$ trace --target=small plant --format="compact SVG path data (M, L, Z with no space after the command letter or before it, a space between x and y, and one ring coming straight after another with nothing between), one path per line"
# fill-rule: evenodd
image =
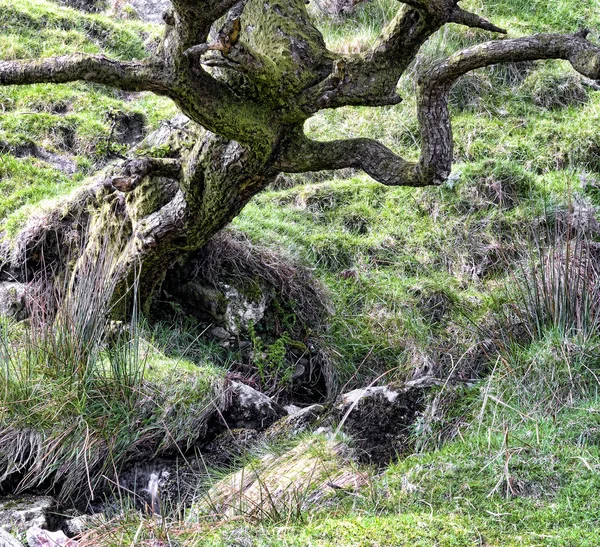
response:
M592 238L598 226L593 216L582 215L582 206L573 202L565 211L558 211L551 215L547 213L537 230L533 230L529 236L525 253L525 263L520 274L512 277L516 304L513 309L521 324L531 339L542 339L547 329L556 329L566 336L579 335L588 339L600 333L600 265L597 246Z

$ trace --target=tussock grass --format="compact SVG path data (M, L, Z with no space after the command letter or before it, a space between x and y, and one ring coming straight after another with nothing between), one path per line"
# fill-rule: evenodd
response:
M55 493L60 501L76 503L88 502L100 496L109 484L118 484L118 475L129 463L147 461L164 452L189 449L206 431L208 418L224 404L223 371L206 362L197 365L181 359L171 359L142 337L137 314L133 314L130 326L111 324L109 320L114 289L111 254L105 244L94 263L80 266L77 277L65 280L64 288L33 296L29 324L1 324L0 380L0 489L18 492L31 489L43 489ZM53 297L57 299L56 315L48 301Z

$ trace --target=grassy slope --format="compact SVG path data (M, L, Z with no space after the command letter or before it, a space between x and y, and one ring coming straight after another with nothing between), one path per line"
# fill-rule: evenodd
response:
M0 93L0 178L2 189L0 196L0 218L8 217L7 230L14 232L31 207L40 201L64 194L110 157L112 152L123 152L116 142L109 140L112 113L138 113L144 116L150 130L173 111L170 101L149 94L135 97L98 85L77 83L66 85L41 85L1 88ZM124 24L99 15L83 14L48 1L20 0L16 2L0 0L0 59L34 58L75 52L102 53L121 59L144 58L147 48L158 36L159 29L139 23ZM32 157L16 157L13 152L33 142L51 152L68 156L78 166L74 176L70 177L46 162Z
M330 288L336 309L326 340L337 357L343 382L358 372L362 382L395 367L400 375L413 368L457 363L478 335L468 328L464 313L484 323L497 305L492 297L504 283L506 264L496 251L507 238L513 240L545 210L568 202L575 192L594 202L600 164L600 93L585 88L563 63L547 63L524 67L492 68L467 77L453 92L457 161L454 178L442 188L417 190L383 188L359 173L346 180L325 175L296 188L269 191L257 197L234 223L255 241L302 258ZM459 425L453 440L440 449L431 449L441 432L425 420L416 434L427 450L393 466L357 494L337 496L326 511L305 511L286 522L263 522L250 526L236 521L217 528L176 526L168 533L192 544L230 545L241 533L251 545L536 545L596 545L600 459L596 383L586 370L597 370L596 345L550 333L543 340L505 356L489 380L463 394L452 414ZM16 226L23 207L66 190L105 156L109 124L103 113L111 108L144 112L152 126L171 109L168 103L149 97L131 99L100 87L76 85L1 90L0 140L12 144L30 139L60 151L60 124L74 126L78 172L72 182L38 160L16 158L6 151L0 157L1 210ZM129 58L143 55L141 32L151 36L157 31L135 24L116 23L99 16L84 16L42 0L20 0L13 4L0 0L0 23L11 22L11 37L0 35L0 57L19 57L84 49ZM405 102L395 108L343 109L318 115L307 124L313 137L374 136L409 158L419 155L410 76L400 83ZM597 2L486 0L485 14L515 35L541 31L573 31L583 24L598 29L600 18ZM367 47L398 4L392 0L375 0L343 24L320 21L331 47L346 51ZM481 40L486 35L450 26L429 42L418 64ZM137 540L166 533L149 521ZM137 522L121 531L131 542L138 529ZM574 372L584 387L574 391L568 380ZM464 2L465 7L479 8L480 2ZM39 32L44 33L44 51L40 50Z
M598 123L600 94L585 88L564 62L481 70L459 83L452 96L457 158L454 178L441 189L414 190L381 188L361 174L346 180L330 180L260 195L234 222L258 241L279 246L312 264L332 290L337 310L330 334L344 369L355 373L357 364L372 368L372 375L396 365L403 369L449 359L454 367L473 338L472 329L466 328L463 311L479 322L493 312L510 264L499 250L507 240L522 246L522 236L541 214L570 202L577 195L593 205L600 164ZM539 342L504 355L491 378L468 392L446 418L455 418L454 441L431 451L440 430L425 419L415 433L428 449L388 469L358 494L341 496L324 511L309 510L286 521L245 527L233 522L215 533L209 527L189 540L224 546L241 536L254 545L336 545L545 546L598 545L597 499L600 464L597 430L597 380L588 371L598 371L597 339L584 344L551 331ZM324 113L307 123L314 137L373 136L412 159L419 155L410 77L404 79L401 87L405 101L397 107L372 110L356 108ZM516 35L533 32L574 31L584 23L594 29L600 14L595 5L566 1L547 2L487 1L484 13ZM381 1L366 6L357 28L349 21L344 32L324 22L330 43L341 50L365 47L377 33L377 16L388 17L396 3ZM432 39L425 49L421 63L483 39L481 33L450 27ZM440 314L432 314L426 302L442 302ZM568 377L585 387L577 391ZM340 275L349 269L355 272L352 276ZM560 349L575 346L572 353Z

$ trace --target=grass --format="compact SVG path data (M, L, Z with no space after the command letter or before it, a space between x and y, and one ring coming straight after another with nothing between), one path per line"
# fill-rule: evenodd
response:
M16 232L33 207L42 200L66 194L92 172L123 151L123 145L110 137L114 114L140 114L148 131L176 112L170 101L150 94L132 95L94 84L75 83L62 85L4 86L0 91L0 215L5 221L4 230L10 235ZM99 53L118 59L144 58L160 34L157 27L134 21L116 21L104 14L87 14L43 0L20 0L16 3L2 0L0 6L0 57L4 60L45 57L76 52ZM74 173L66 173L31 151L34 145L69 160L75 167Z
M452 177L443 187L414 190L382 187L360 173L321 174L295 178L256 197L233 223L254 243L280 251L306 265L327 286L333 305L329 328L320 334L337 368L339 386L363 385L391 369L385 380L427 373L470 382L470 388L436 393L439 411L424 415L414 430L418 452L377 475L370 472L368 484L357 490L335 490L324 505L297 510L297 504L287 502L267 515L205 521L158 521L130 512L89 537L90 544L147 544L154 539L186 545L292 545L595 546L598 542L599 433L597 333L591 299L581 308L589 289L555 276L553 285L540 277L540 266L553 262L557 272L571 255L565 237L548 246L557 219L573 202L583 203L595 218L600 204L600 93L576 76L564 61L490 67L467 76L451 92L457 160ZM191 442L200 426L190 409L201 413L216 381L232 356L222 348L204 342L189 324L155 326L115 360L101 344L95 349L91 379L82 392L67 383L58 366L42 367L42 359L20 361L3 380L13 398L4 398L0 420L29 433L33 446L46 446L38 461L38 483L67 472L86 485L85 466L68 464L112 452L111 462L126 462L132 446L155 454L162 447ZM108 139L112 123L106 112L140 113L150 129L172 114L172 104L148 95L125 95L98 86L74 85L0 89L0 215L8 232L13 234L28 211L45 198L63 195L122 148ZM36 57L76 50L105 53L124 59L143 57L159 31L140 22L111 20L105 15L84 15L43 0L23 0L13 4L0 0L0 25L11 30L0 35L0 58ZM317 139L363 136L377 138L409 159L419 157L414 95L414 74L433 60L488 38L486 33L450 25L432 38L400 84L403 104L375 109L347 108L319 113L306 123L308 134ZM460 4L485 15L517 36L533 32L576 31L580 26L600 27L600 15L593 2L522 0L469 1ZM396 0L372 0L341 20L314 13L330 47L341 52L366 51L398 8ZM17 156L31 142L73 160L77 171L70 177L41 159ZM581 330L563 310L586 310L592 328ZM518 322L527 322L526 337L510 339L509 332ZM129 374L113 373L138 360L144 365ZM598 235L594 232L579 249L596 249Z
M188 450L204 434L209 417L221 407L224 371L208 362L194 363L184 359L167 357L168 347L157 347L140 329L140 319L134 311L130 325L109 323L110 304L115 288L110 276L111 256L106 247L101 247L95 264L81 267L77 279L66 280L62 289L33 295L29 322L13 325L5 322L0 327L0 487L16 491L43 489L53 492L61 503L86 504L104 494L128 464L151 459L165 452ZM136 311L135 288L132 307Z

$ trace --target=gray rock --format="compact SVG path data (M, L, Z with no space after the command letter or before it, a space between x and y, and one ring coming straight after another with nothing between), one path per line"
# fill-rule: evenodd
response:
M240 382L232 381L230 387L231 400L230 404L223 414L223 418L230 429L251 429L262 431L286 414L286 412L283 407L276 403L269 397L249 386Z
M26 296L27 292L25 284L16 282L0 282L0 316L12 318L17 320L21 320L25 319L27 315L26 304Z
M253 429L228 429L220 434L208 444L202 446L202 457L206 459L208 464L213 467L224 468L231 465L231 463L245 454L261 439L260 433Z
M223 283L221 284L227 304L225 312L225 324L229 330L235 334L239 334L242 331L246 331L251 324L257 325L263 318L269 302L269 299L266 292L261 292L259 296L249 297L245 295L234 286Z
M26 536L27 538L27 543L29 547L74 547L78 545L77 541L69 538L61 531L52 532L41 528L37 526L35 526L27 530Z
M342 395L337 404L335 410L340 421L340 427L353 438L359 459L365 462L380 465L386 465L397 456L411 451L411 427L425 407L428 390L438 382L430 378L423 378L400 385L389 385L357 389Z
M211 335L221 340L228 340L231 336L229 332L223 328L219 326L217 326L211 330Z
M265 436L268 439L272 439L286 437L292 437L312 428L322 415L325 410L324 406L319 404L315 404L304 408L299 408L294 405L285 406L285 408L289 415L281 419L266 431Z
M21 498L10 498L0 501L0 527L6 530L15 529L23 531L35 526L44 527L48 525L48 519L50 514L56 507L56 503L54 499L48 496L28 496Z
M7 532L0 527L0 547L23 547L22 543L15 538Z
M62 530L70 537L77 536L94 527L105 522L105 515L102 513L91 515L81 515L65 520L62 526Z
M132 7L139 18L144 21L157 24L163 24L162 14L171 6L171 2L168 0L128 0L127 4Z

